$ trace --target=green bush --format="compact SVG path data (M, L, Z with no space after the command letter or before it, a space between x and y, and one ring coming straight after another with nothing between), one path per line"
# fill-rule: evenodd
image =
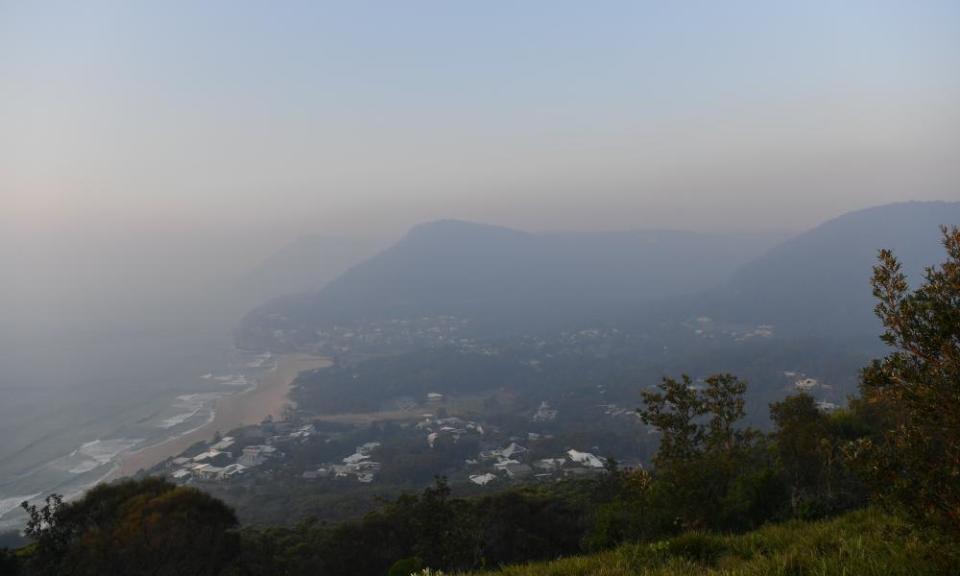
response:
M409 576L421 570L423 562L418 558L412 557L396 561L390 568L388 572L388 576Z
M702 532L690 532L681 535L669 541L668 550L670 555L705 565L715 566L720 557L727 551L727 547L720 536Z

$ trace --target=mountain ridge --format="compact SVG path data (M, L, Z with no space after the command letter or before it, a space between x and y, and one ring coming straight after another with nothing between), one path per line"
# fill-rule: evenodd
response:
M595 322L678 322L704 314L731 323L774 325L779 334L812 336L849 335L875 338L878 325L873 317L869 279L878 246L890 247L912 266L908 270L915 280L922 266L935 264L941 256L937 226L960 223L960 202L941 201L888 204L845 213L781 242L774 235L716 234L668 230L629 230L602 232L527 232L500 226L446 218L413 226L398 242L351 267L313 294L294 295L265 304L250 314L244 324L247 331L268 316L284 319L270 324L275 329L309 331L325 325L447 315L470 318L478 330L535 331Z

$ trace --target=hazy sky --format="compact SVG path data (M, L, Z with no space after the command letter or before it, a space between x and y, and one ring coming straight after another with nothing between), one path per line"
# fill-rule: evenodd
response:
M535 229L578 228L801 229L846 210L906 199L960 199L960 1L656 2L438 2L82 1L0 0L0 227L38 238L49 236L115 238L139 229L162 234L278 239L304 232L394 234L419 221L454 216Z

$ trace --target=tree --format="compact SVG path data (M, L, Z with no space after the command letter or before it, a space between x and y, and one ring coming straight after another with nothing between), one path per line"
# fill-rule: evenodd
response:
M446 477L436 475L434 485L425 489L416 507L415 525L417 530L418 540L414 548L417 557L421 558L427 567L452 569L470 567L476 551L473 541L469 532L471 528L465 515L458 508L464 503L451 499L451 492Z
M874 310L885 328L881 339L894 350L862 371L860 389L866 402L887 407L884 411L892 420L881 441L863 439L858 442L853 455L879 495L886 501L899 504L919 517L940 522L960 534L960 229L941 227L947 260L938 266L927 268L921 286L912 291L897 259L891 251L882 249L872 277L873 293L878 302Z
M852 400L850 408L826 414L821 411L811 395L802 392L770 405L770 414L775 426L773 437L778 463L789 489L791 515L799 517L819 517L864 504L865 493L862 485L851 472L844 458L846 447L850 442L869 435L871 428L867 421L872 415L862 409L863 402Z
M694 386L689 376L683 375L680 381L665 377L656 391L643 391L644 407L638 410L644 423L656 427L661 434L660 446L654 459L656 476L645 505L651 518L671 515L676 529L744 529L762 522L769 510L779 505L778 485L768 472L765 452L757 441L763 437L754 429L737 427L735 423L744 416L745 383L731 374L717 374L707 378L702 387ZM655 525L664 525L661 519L650 521Z
M660 446L654 460L658 467L667 466L699 457L707 453L731 455L756 436L756 432L749 428L737 429L734 424L745 415L743 396L746 390L746 383L731 374L715 374L706 379L702 388L694 386L689 376L684 374L679 382L669 377L664 378L659 386L661 392L643 391L644 408L637 409L644 423L656 427L661 434Z
M705 407L702 399L688 375L684 374L679 382L666 376L659 385L661 392L642 391L644 407L637 410L644 423L656 427L661 434L659 448L653 461L659 466L692 458L701 453L705 430L697 421L704 413Z
M36 542L29 573L65 575L121 574L130 575L217 575L231 563L238 550L238 536L232 531L238 523L233 511L220 501L193 488L178 487L158 478L98 485L77 502L65 503L56 495L49 497L42 508L23 504L29 515L27 535Z
M792 508L796 511L803 496L818 491L822 476L821 441L826 435L826 416L817 408L815 399L810 394L800 393L770 405L770 415L775 427L774 438L780 464L790 485Z

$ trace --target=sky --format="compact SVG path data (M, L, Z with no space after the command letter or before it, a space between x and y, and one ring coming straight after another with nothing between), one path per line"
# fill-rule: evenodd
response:
M48 240L60 248L123 246L126 238L147 236L165 243L271 247L304 233L393 237L415 223L451 216L532 230L666 228L718 231L802 230L845 211L894 201L960 198L960 1L655 2L621 1L434 2L90 1L0 0L0 232L38 246Z

